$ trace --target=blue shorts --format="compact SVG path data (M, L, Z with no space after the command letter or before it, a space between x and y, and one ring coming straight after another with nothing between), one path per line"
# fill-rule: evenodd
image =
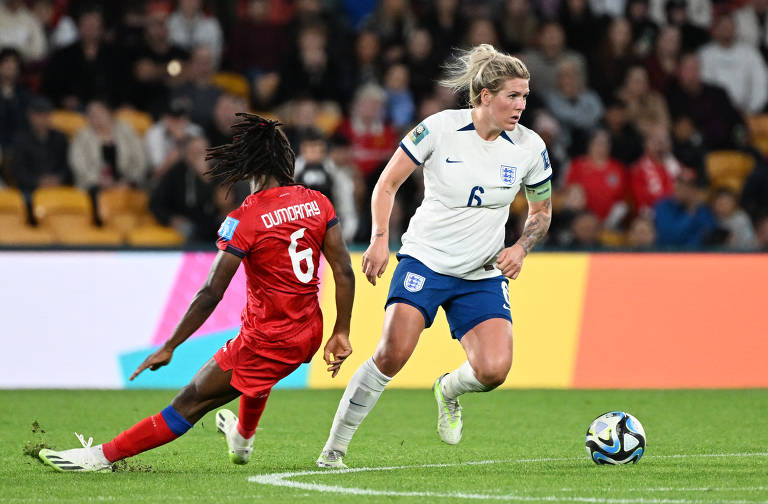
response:
M508 280L502 275L492 278L480 280L467 280L434 272L415 258L405 255L397 255L399 262L393 275L385 308L394 303L405 303L419 309L425 320L425 327L431 327L439 306L443 306L453 338L459 340L476 325L488 319L499 318L511 321L508 285Z

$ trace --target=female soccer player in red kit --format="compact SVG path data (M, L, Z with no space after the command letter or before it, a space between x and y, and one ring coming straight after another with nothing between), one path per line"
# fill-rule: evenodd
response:
M226 343L160 413L142 420L107 443L95 446L78 434L83 447L64 451L41 450L39 456L46 463L59 471L97 471L109 469L112 463L170 442L183 434L206 413L240 396L239 417L225 408L216 413L217 427L225 434L232 463L247 463L252 452L254 433L272 387L313 356L322 342L322 316L318 301L318 265L321 250L332 270L336 287L337 316L332 335L324 349L324 358L333 377L351 351L348 337L354 293L354 274L333 206L321 193L293 183L294 155L284 134L277 127L281 124L250 114L238 114L243 120L234 127L234 142L209 150L208 158L214 162L209 174L227 184L250 179L254 191L239 208L230 213L219 229L218 252L205 284L198 292L169 340L136 369L131 379L146 369L154 370L169 363L174 349L196 331L214 310L242 261L247 275L247 303L242 315L242 326L238 336Z

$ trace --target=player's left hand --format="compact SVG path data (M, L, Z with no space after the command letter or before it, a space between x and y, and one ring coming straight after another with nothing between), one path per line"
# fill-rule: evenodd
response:
M523 261L526 255L526 253L522 246L515 244L502 250L497 259L496 263L496 267L501 270L503 275L514 280L517 278L521 270Z
M168 364L172 357L173 351L164 347L163 346L145 359L136 369L128 380L131 381L143 371L148 368L153 371Z
M352 352L352 348L350 343L348 333L339 332L333 334L324 347L324 359L328 366L327 371L332 373L332 378L337 375L341 366L344 361Z

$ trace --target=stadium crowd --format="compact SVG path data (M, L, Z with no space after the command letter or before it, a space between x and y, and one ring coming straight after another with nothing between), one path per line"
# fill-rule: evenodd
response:
M248 195L248 185L224 192L206 177L205 148L228 143L237 111L253 110L280 120L297 155L296 181L321 191L334 201L347 242L367 243L370 236L370 197L375 181L402 137L422 119L442 109L466 107L466 97L456 96L435 83L451 50L487 43L522 58L531 71L531 94L521 122L545 139L555 174L554 218L545 246L569 249L695 249L768 250L768 0L270 0L166 1L0 0L0 185L17 189L25 199L27 225L42 227L35 197L44 187L73 186L90 195L96 225L108 227L100 195L123 188L146 195L147 221L172 228L189 243L211 242L222 219ZM399 191L391 236L396 240L421 199L423 184L418 170ZM509 211L508 240L516 240L526 215L525 197L521 195Z

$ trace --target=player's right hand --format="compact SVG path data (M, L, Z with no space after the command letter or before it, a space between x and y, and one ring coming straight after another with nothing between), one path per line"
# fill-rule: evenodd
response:
M143 371L148 368L153 371L168 364L171 360L173 351L164 347L163 346L145 359L136 369L128 380L131 381Z
M362 260L362 270L368 280L372 285L376 286L376 278L380 278L386 269L390 255L387 241L385 237L374 239L364 254Z
M352 348L349 339L348 333L338 332L333 334L324 347L324 360L328 366L327 371L332 372L332 378L338 374L340 367L344 361L352 352Z

